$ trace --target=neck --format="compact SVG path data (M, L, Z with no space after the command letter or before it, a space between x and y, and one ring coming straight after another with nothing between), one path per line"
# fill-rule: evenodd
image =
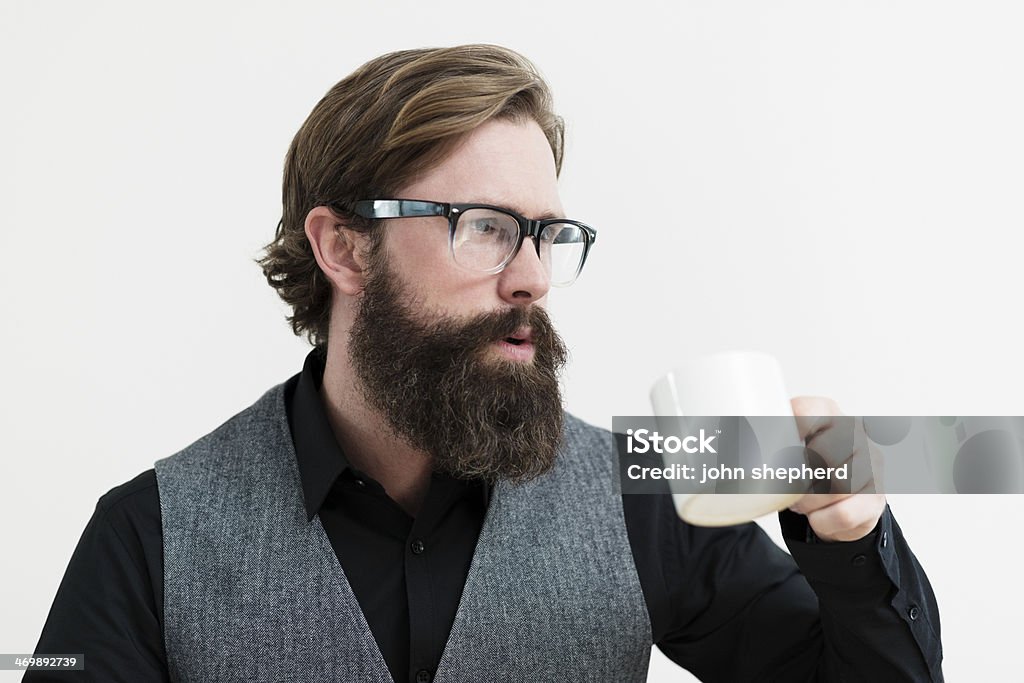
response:
M416 516L428 491L432 470L431 456L414 448L396 435L379 412L367 403L358 388L358 380L349 362L346 350L329 348L321 391L321 398L334 435L352 467L364 472L382 485L390 497L411 516Z

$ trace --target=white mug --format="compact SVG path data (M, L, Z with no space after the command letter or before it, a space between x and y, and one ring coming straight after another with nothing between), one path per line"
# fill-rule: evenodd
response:
M653 385L650 395L655 416L793 416L790 400L785 388L781 366L772 355L755 351L727 351L692 359L683 363L662 377ZM723 526L749 522L763 515L788 508L803 496L798 493L674 493L673 498L677 512L681 518L689 523L702 526ZM790 431L786 422L781 436L786 445L800 443L795 417Z

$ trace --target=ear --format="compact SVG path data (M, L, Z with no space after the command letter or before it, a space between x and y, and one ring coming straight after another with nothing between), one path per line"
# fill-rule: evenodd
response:
M323 205L312 209L306 216L304 229L318 264L324 274L342 293L352 296L358 295L362 290L364 284L366 263L364 255L366 236L345 226L331 210Z

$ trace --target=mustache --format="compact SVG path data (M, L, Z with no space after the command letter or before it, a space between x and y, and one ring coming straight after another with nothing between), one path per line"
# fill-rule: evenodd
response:
M459 351L470 352L481 350L497 340L512 336L526 326L531 332L531 342L537 349L551 348L555 335L554 328L549 316L543 308L532 306L528 308L514 308L480 313L467 320L449 320L432 326L431 331L425 331L425 337L435 345L448 347L451 353L455 353Z

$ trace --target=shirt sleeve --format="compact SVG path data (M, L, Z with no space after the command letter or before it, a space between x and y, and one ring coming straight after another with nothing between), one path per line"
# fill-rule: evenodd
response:
M867 537L851 543L816 543L807 537L806 519L788 511L779 514L792 557L777 546L755 523L719 528L694 527L678 519L669 495L623 495L631 544L651 618L655 644L671 659L706 682L779 681L942 681L938 613L930 586L887 509L877 529Z
M936 598L924 570L910 548L888 505L875 529L864 538L851 542L825 543L816 539L805 517L787 510L779 513L784 539L794 559L818 598L825 637L840 655L856 659L872 657L887 665L885 670L892 679L942 681L941 626Z
M151 576L162 577L162 552L159 502L154 471L150 470L130 482L114 489L101 498L76 547L54 600L35 652L39 654L71 653L84 655L84 671L28 671L23 679L27 683L62 681L144 682L169 680L162 637L162 586L152 581Z

